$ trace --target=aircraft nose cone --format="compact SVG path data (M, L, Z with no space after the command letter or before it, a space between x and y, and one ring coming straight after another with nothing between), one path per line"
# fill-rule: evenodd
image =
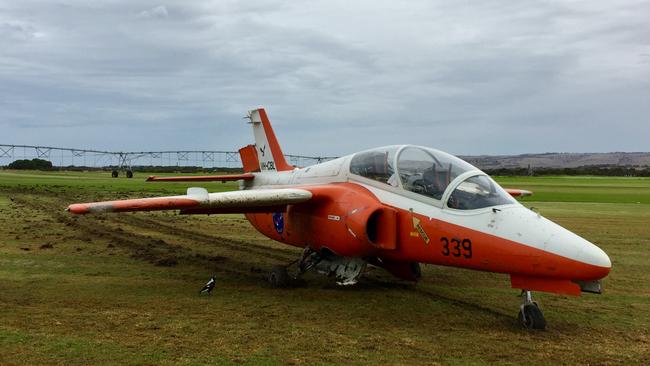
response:
M611 261L608 255L600 248L591 242L568 230L554 223L555 227L550 238L547 242L547 248L553 248L557 252L563 253L567 257L576 261L580 264L575 268L577 271L576 275L586 280L595 280L600 279L608 275L611 269Z
M578 254L578 260L588 265L589 266L588 270L592 279L600 279L607 276L611 270L611 261L608 255L599 247L585 240L586 243L582 243L581 247Z
M609 257L602 249L595 245L589 242L585 246L583 243L583 247L579 255L579 259L583 262L607 268L611 268L611 261Z
M565 275L570 276L574 279L579 280L597 280L607 276L611 269L611 261L608 255L600 248L594 244L565 228L537 214L530 211L520 211L523 218L528 219L519 226L528 226L527 237L530 243L535 244L539 248L547 252L558 255L573 261L573 265L567 265L560 270L565 270ZM517 218L515 210L512 217Z

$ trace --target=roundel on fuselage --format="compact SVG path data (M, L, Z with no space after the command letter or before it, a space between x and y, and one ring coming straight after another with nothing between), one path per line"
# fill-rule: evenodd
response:
M282 234L284 229L284 216L282 212L277 212L273 214L272 219L275 229L279 234Z

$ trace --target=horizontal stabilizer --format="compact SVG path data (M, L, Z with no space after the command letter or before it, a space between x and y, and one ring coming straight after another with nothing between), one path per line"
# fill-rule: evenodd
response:
M228 181L249 180L254 179L254 175L249 173L244 174L230 175L223 175L201 176L186 176L166 177L149 176L146 181L167 182L182 182L205 181L220 181L224 182Z
M312 193L302 189L278 189L248 190L213 193L209 193L203 188L189 188L186 195L177 196L131 199L124 200L71 204L67 210L74 214L80 214L114 212L147 211L166 210L181 210L185 213L233 213L266 212L270 209L279 210L286 208L286 205L304 202L312 199Z

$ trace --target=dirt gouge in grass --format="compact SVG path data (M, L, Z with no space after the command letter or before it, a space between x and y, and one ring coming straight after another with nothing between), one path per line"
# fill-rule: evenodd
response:
M360 152L306 168L293 167L287 163L263 108L248 113L256 143L239 149L245 173L237 175L201 176L160 178L151 176L147 181L241 181L238 192L208 193L204 188L189 188L186 195L77 204L70 205L68 209L72 214L164 210L180 210L180 214L244 213L251 224L269 238L304 249L295 269L289 272L287 266L273 268L268 277L272 287L284 287L307 271L314 270L334 277L340 285L355 285L368 265L381 267L400 279L416 281L420 278L419 262L509 274L512 287L522 290L519 320L529 329L544 329L546 324L543 314L531 295L532 290L577 296L584 292L601 293L601 280L611 271L610 258L595 245L521 205L512 197L531 195L529 191L502 188L484 173L461 159L443 152L425 147L406 145L394 145Z

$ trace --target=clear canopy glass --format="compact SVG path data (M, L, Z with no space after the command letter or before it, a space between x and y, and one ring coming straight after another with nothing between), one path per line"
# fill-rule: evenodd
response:
M395 174L394 163L395 155L400 146L389 146L357 153L352 159L350 165L350 172L379 182L396 186L398 185L394 175Z
M454 189L447 202L448 207L463 210L469 210L508 204L517 202L496 183L492 179L486 175L478 175L470 177L462 182Z
M438 200L441 200L445 192L453 180L465 172L479 170L470 164L452 155L437 150L424 147L407 145L405 146L388 146L361 152L354 155L350 164L350 172L354 174ZM457 185L447 201L447 205L451 208L463 210L475 209L511 203L515 202L513 198L486 175L477 172L478 175L472 176Z
M410 191L440 200L448 185L458 176L466 171L477 170L474 166L458 158L446 153L437 150L416 146L407 146L400 150L397 160L397 168L402 188Z

